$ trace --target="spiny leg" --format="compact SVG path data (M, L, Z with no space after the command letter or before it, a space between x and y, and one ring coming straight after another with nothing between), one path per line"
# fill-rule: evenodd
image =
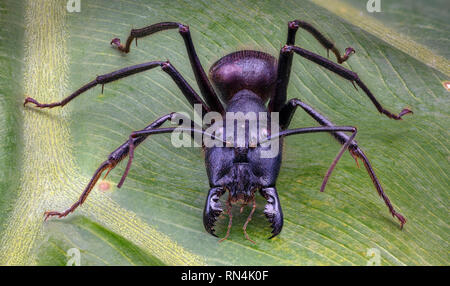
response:
M105 160L95 172L93 176L88 184L82 193L79 199L70 207L64 211L63 212L51 211L47 211L44 213L45 219L46 221L49 217L53 216L57 216L60 218L64 217L73 212L78 206L82 205L100 177L101 175L105 170L114 168L117 163L113 161L107 160Z
M225 144L226 142L220 138L219 138L212 134L206 132L199 127L192 121L190 127L174 127L164 128L144 129L139 131L135 131L130 134L128 142L129 146L129 159L126 168L122 177L118 185L118 189L122 186L127 176L131 166L134 156L134 140L141 138L145 138L153 134L158 134L171 133L176 131L179 132L189 132L192 136L195 132L211 138L215 140L219 140L221 143Z
M357 84L366 94L375 106L379 112L385 115L390 118L397 120L402 119L402 116L409 113L413 113L409 108L404 108L398 115L394 114L387 110L382 107L382 106L364 83L360 79L358 75L354 72L347 69L331 61L316 54L296 46L291 46L287 45L282 48L281 53L286 54L294 52L299 55L325 68L350 81Z
M281 50L280 53L278 63L277 80L277 84L274 96L270 101L269 106L269 111L279 112L286 102L287 98L287 89L289 81L293 57L293 53L285 53ZM354 53L354 49L350 47L346 48L344 56L341 56L338 50L330 40L329 40L310 24L300 20L296 20L288 22L288 33L286 45L294 45L297 31L299 27L311 33L321 44L328 52L331 49L336 56L339 63L342 63L347 60L352 53Z
M378 179L368 159L362 150L358 146L354 146L350 148L350 152L355 159L359 158L362 160L365 167L379 195L384 201L390 212L392 216L397 218L401 222L400 228L402 229L407 220L404 216L396 211L392 205L388 197L384 191L379 180Z
M115 38L110 42L119 49L119 51L126 53L130 52L130 46L134 38L137 46L137 39L151 35L160 31L178 28L180 34L183 38L194 74L201 93L204 97L209 107L213 110L222 114L224 113L224 109L209 80L201 64L196 52L190 33L189 26L174 22L162 22L138 29L132 29L127 39L125 46L121 43L119 38Z
M321 191L324 190L330 176L335 167L345 151L350 145L355 137L357 133L356 127L344 126L336 126L331 126L311 127L303 128L289 129L281 131L279 134L272 135L271 138L288 136L292 135L309 133L320 132L331 132L333 133L337 131L345 131L352 132L352 134L349 138L347 135L346 141L342 143L343 145L327 171L325 176L321 187Z
M324 191L327 183L332 172L345 151L346 151L355 137L356 136L356 132L354 132L347 140L342 146L338 154L335 158L327 171L322 183L320 190L322 192Z
M348 59L351 54L355 52L353 48L349 47L345 49L344 56L341 56L340 52L333 43L329 40L312 25L304 21L300 20L293 20L288 23L288 34L287 45L295 45L295 36L297 31L299 27L307 31L312 34L327 51L327 55L330 49L335 55L337 60L340 64L344 62Z
M93 176L79 198L71 207L66 210L62 212L53 211L49 211L45 212L45 220L52 216L64 217L74 211L78 206L82 205L97 182L104 171L108 170L106 175L124 158L128 155L130 148L130 141L126 141L125 143L120 146L114 151L109 155L107 160L103 162L95 172ZM176 113L172 113L163 116L159 118L146 127L145 130L148 130L156 128L160 126L165 122L172 119L176 116ZM132 141L133 146L137 146L144 141L147 137L143 136L142 137L136 138Z
M30 97L27 97L24 102L24 106L28 103L32 103L41 108L53 108L58 106L62 107L79 95L101 83L103 91L103 85L108 83L131 75L149 70L159 66L164 71L170 75L191 105L198 104L202 104L203 113L209 112L210 110L206 104L175 68L170 62L153 61L145 63L127 67L118 70L104 75L97 76L96 79L86 84L70 95L65 98L61 101L47 104L43 104Z
M391 214L399 220L402 228L406 221L406 220L400 213L396 212L389 199L385 193L368 159L362 150L358 147L357 142L343 132L333 132L332 134L340 143L344 145L348 142L351 141L348 147L349 152L356 161L357 163L357 158L361 159L379 195L383 199ZM299 106L321 125L324 126L334 126L334 124L321 114L305 103L297 99L291 99L285 106L280 113L280 125L287 129L297 107Z
M324 188L331 173L344 152L350 145L353 141L353 139L356 135L357 130L355 127L345 126L321 126L319 127L313 127L290 129L284 130L276 134L271 135L267 140L293 135L320 132L328 132L333 134L337 132L352 132L352 135L344 142L341 149L328 170L323 182L322 187ZM267 187L260 190L260 192L267 201L264 212L272 227L272 235L269 239L273 238L280 233L283 225L283 216L277 192L275 187ZM264 144L264 139L263 141L259 144Z
M124 47L119 38L114 38L111 40L111 44L117 46L118 50L125 53L129 53L131 44L134 39L136 40L136 46L137 44L137 39L143 37L165 30L179 28L181 24L174 22L163 22L157 23L152 25L137 29L132 29Z

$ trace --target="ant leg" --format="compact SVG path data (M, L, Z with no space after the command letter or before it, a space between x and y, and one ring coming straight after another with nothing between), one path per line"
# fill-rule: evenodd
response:
M29 102L34 104L40 108L53 108L58 106L62 107L81 94L99 84L102 84L102 92L104 84L138 73L152 69L159 66L167 73L168 73L177 85L191 105L198 104L202 104L203 113L210 112L209 108L205 103L170 62L153 61L145 63L127 67L121 69L104 75L97 76L96 79L86 84L59 102L44 104L40 103L31 97L27 97L24 102L24 106Z
M328 170L324 178L320 191L324 191L325 187L332 172L345 151L349 147L356 135L357 131L356 127L344 126L336 126L326 126L314 127L300 128L284 130L279 133L269 137L268 140L270 140L279 137L283 137L292 135L301 134L320 132L331 132L333 133L337 131L346 131L354 133L349 137L347 135L347 140L343 144L338 154L333 161Z
M45 212L45 220L52 216L57 216L60 218L64 217L73 212L78 206L82 205L104 171L108 170L105 176L106 177L113 168L124 158L128 155L130 148L130 141L126 141L125 143L120 146L109 155L107 160L103 162L100 166L95 172L93 176L77 201L69 208L63 212L51 211ZM177 113L170 113L159 118L146 127L144 130L150 130L156 128L160 126L167 121L174 119ZM137 146L147 138L143 136L138 138L133 139L132 146Z
M227 144L224 140L212 134L206 132L200 127L192 121L191 122L190 127L177 127L161 128L149 129L147 128L139 131L135 131L130 134L128 142L129 142L129 159L126 168L122 177L118 185L118 189L122 186L127 175L130 169L134 156L134 140L141 138L145 138L153 134L159 134L177 132L189 132L192 137L194 133L198 133L208 137L215 140L219 140L223 144Z
M342 57L336 46L321 33L314 27L310 24L304 21L298 20L293 20L288 23L288 32L287 45L295 45L295 36L297 31L299 27L307 31L312 34L321 45L326 49L328 54L330 49L334 53L339 64L341 64L349 58L351 54L355 52L353 48L349 47L345 49L345 53Z
M385 115L390 118L397 120L402 119L402 116L409 113L413 113L409 108L404 108L398 115L394 114L387 110L382 107L375 97L367 87L360 79L358 75L354 72L347 69L331 61L316 54L296 46L292 46L286 45L281 49L281 53L286 54L294 52L299 55L325 68L350 81L354 84L355 83L363 90L375 106L380 113Z
M151 35L157 32L165 30L178 28L180 34L183 38L194 74L201 93L204 97L208 106L210 106L212 110L216 111L222 114L224 113L224 109L209 80L201 64L196 52L190 33L189 26L174 22L161 22L163 23L158 23L139 29L132 29L124 47L119 38L114 38L111 42L111 44L117 47L119 51L126 53L130 52L130 46L133 40L139 38Z
M385 115L390 118L397 120L402 119L402 116L409 113L413 113L409 108L405 108L397 115L392 113L384 108L378 101L366 85L361 80L356 73L349 70L329 60L314 53L298 47L286 45L281 49L279 67L282 73L277 75L280 82L277 86L280 90L276 92L272 105L269 105L273 111L280 111L284 105L283 100L286 101L286 94L288 78L285 76L289 74L290 66L286 67L280 65L287 61L284 56L293 52L327 69L359 86L366 94L380 113Z
M279 112L286 102L287 98L287 88L289 81L293 57L293 53L284 53L281 51L279 56L278 65L278 74L276 90L274 96L270 101L269 106L269 111ZM341 57L339 51L330 40L329 40L310 24L300 20L295 20L288 23L288 33L286 45L294 45L297 31L299 27L311 33L321 44L328 52L331 49L336 56L338 63L342 63L347 60L354 51L354 49L350 47L346 48L344 56Z
M70 207L64 211L63 212L53 211L47 211L44 213L45 219L46 221L49 217L53 216L57 216L60 218L64 217L73 212L78 206L82 205L100 177L101 175L105 170L114 168L116 164L117 163L109 160L105 160L95 172L93 176L87 186L82 193L79 199Z
M406 222L406 220L400 213L396 212L389 199L385 193L378 178L377 177L368 159L363 150L359 148L356 141L352 140L348 147L350 153L358 164L357 158L361 159L379 195L384 201L393 217L394 216L401 222L401 229ZM297 106L299 106L321 125L324 126L334 126L334 124L321 114L305 103L297 99L291 99L285 106L280 113L280 124L286 128L288 127L292 117L294 114ZM332 134L342 145L349 141L349 136L342 132L333 132Z
M110 44L116 46L118 50L125 53L129 53L131 44L134 39L136 39L136 46L137 44L137 38L145 37L160 31L171 29L179 28L182 24L174 22L163 22L155 24L143 28L137 29L132 29L127 39L125 47L122 43L119 38L113 38Z

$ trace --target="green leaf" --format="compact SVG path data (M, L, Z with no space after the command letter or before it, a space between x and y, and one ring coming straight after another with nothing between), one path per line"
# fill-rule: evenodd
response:
M81 265L198 265L365 265L372 259L371 248L379 251L382 265L449 265L449 112L449 95L442 83L449 80L448 30L450 25L443 1L381 1L382 13L367 13L364 1L226 1L205 2L197 1L103 1L81 0L81 11L68 13L65 1L6 1L0 2L0 65L0 264L67 265L70 248L79 249ZM63 108L41 110L21 106L25 97L30 96L44 103L60 100L97 76L131 65L154 60L169 60L198 91L182 39L176 31L165 31L143 39L125 56L109 46L113 37L125 39L131 29L163 21L177 21L188 24L202 64L207 68L222 56L239 49L255 49L277 55L286 38L288 20L301 19L312 24L334 41L340 50L350 45L357 51L343 66L356 72L386 108L396 113L408 105L415 113L401 121L391 120L379 114L361 90L355 90L351 83L300 57L294 57L288 98L301 98L337 124L358 126L357 141L369 158L392 203L408 220L403 230L378 196L364 168L357 168L351 156L345 154L334 172L324 193L318 192L323 176L340 147L327 133L286 138L282 169L277 184L285 218L284 229L278 237L268 240L270 228L263 215L264 199L258 197L256 213L247 230L255 245L244 238L242 227L251 208L246 208L241 215L236 208L230 238L221 243L203 230L202 211L209 185L200 148L173 148L167 135L154 136L139 147L128 178L120 190L116 188L125 164L118 165L102 183L104 192L96 186L82 207L66 218L43 220L45 210L63 210L76 201L99 164L135 130L141 129L158 117L173 111L193 112L169 76L157 69L111 83L88 91ZM296 44L323 56L327 53L312 36L299 30ZM317 126L314 121L299 110L290 127ZM225 217L217 223L217 235L224 237L229 220Z

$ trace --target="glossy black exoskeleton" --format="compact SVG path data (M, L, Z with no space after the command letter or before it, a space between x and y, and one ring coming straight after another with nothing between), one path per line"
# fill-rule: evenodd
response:
M133 40L164 30L177 28L184 40L189 58L195 77L203 98L197 94L170 62L154 61L128 67L99 76L59 102L43 104L30 97L26 98L24 104L32 103L41 108L51 108L64 105L82 93L99 84L103 85L115 80L158 67L170 75L192 106L200 105L202 119L210 112L215 112L221 115L220 119L207 126L199 126L191 124L183 129L175 127L159 128L164 123L175 118L178 113L169 113L159 118L142 130L133 132L127 141L112 152L96 171L78 201L64 212L49 211L45 213L46 219L51 216L65 217L83 203L103 172L112 170L124 157L129 156L129 160L124 174L118 185L122 185L129 171L134 154L134 149L150 135L155 134L170 133L181 130L221 139L224 146L207 146L203 143L206 167L210 186L203 214L204 228L214 236L214 226L219 215L224 211L219 198L228 191L227 210L230 219L226 237L228 237L232 220L231 209L232 203L239 203L243 206L252 203L252 210L243 228L246 238L250 240L246 232L246 228L256 208L255 196L258 192L267 200L264 211L272 227L271 238L279 234L283 225L283 215L276 187L276 183L282 160L282 139L290 135L317 132L327 132L334 136L342 146L340 151L326 173L321 189L322 192L334 167L346 149L353 157L362 161L370 176L378 193L386 203L392 215L398 218L402 227L406 220L401 214L395 211L374 172L366 156L354 140L356 128L349 126L337 126L307 104L298 99L287 100L287 89L294 53L323 67L348 80L362 89L380 113L397 120L407 113L413 113L408 109L404 109L397 115L383 108L357 74L339 65L348 59L354 50L348 47L342 57L335 45L308 23L296 19L288 23L287 43L281 50L278 59L266 53L249 50L232 53L218 60L211 68L208 78L196 54L188 26L173 22L163 22L139 29L133 29L124 46L117 37L111 41L112 45L122 52L128 53ZM297 28L301 28L312 34L327 51L331 50L335 55L339 64L294 45ZM267 114L267 125L263 125L260 117L253 119L256 123L256 138L252 136L252 118L244 120L244 142L237 142L238 134L234 129L232 139L228 140L228 130L230 114ZM315 127L288 129L292 117L297 107L301 108L322 126ZM271 156L261 156L270 146L262 144L270 141L277 152ZM214 134L206 132L204 128L222 124L222 128L215 129ZM218 91L219 97L212 86L210 79ZM272 120L276 115L277 121ZM343 132L353 133L348 135Z

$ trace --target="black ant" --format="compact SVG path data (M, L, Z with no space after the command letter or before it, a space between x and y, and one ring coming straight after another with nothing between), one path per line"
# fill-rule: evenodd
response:
M298 99L287 100L287 90L294 52L350 81L361 88L373 103L379 112L397 121L412 111L406 108L396 115L383 108L368 88L360 79L357 74L339 65L347 60L354 51L352 47L346 48L343 57L337 48L315 28L304 21L295 20L288 23L287 43L281 50L278 59L266 53L251 50L237 51L218 60L210 69L208 78L196 54L188 26L174 22L163 22L139 29L133 29L124 46L117 37L110 42L121 52L129 53L132 41L164 30L177 28L184 40L191 65L203 99L194 90L169 61L154 61L128 67L99 76L59 102L47 104L42 104L29 96L23 104L32 103L41 108L52 108L58 106L63 106L82 93L99 84L102 85L122 78L158 67L170 75L191 105L201 105L201 116L213 111L222 115L223 122L215 121L213 125L226 122L228 112L266 112L269 118L277 113L279 120L277 125L272 125L261 131L266 133L267 140L279 139L276 144L278 152L271 157L260 156L264 148L259 136L256 143L247 135L242 146L236 146L235 142L228 142L225 132L214 132L217 139L220 133L226 145L219 147L204 146L206 166L210 186L203 214L204 228L214 236L214 225L219 215L223 212L219 198L228 190L227 211L230 220L227 233L224 239L228 237L231 226L231 204L239 202L244 206L251 203L253 207L243 229L246 237L251 241L246 232L246 228L256 208L255 195L257 190L267 201L264 212L272 226L272 238L280 233L283 225L283 216L276 188L276 182L281 165L282 138L290 135L317 132L330 132L343 146L325 176L321 189L323 191L331 172L344 151L348 149L355 160L361 159L378 193L383 199L391 214L399 219L402 228L406 220L401 214L395 211L383 189L367 157L354 140L357 128L346 126L337 126L307 104ZM150 134L173 133L177 128L158 128L167 121L176 119L177 113L170 113L159 118L142 130L133 132L127 141L110 154L95 172L92 178L77 202L64 212L49 211L45 213L45 219L52 216L64 217L73 211L86 200L87 196L104 171L113 169L122 159L129 155L127 167L118 187L122 185L130 169L135 147L144 141ZM297 28L301 28L312 34L327 51L331 50L335 55L339 64L333 62L328 59L294 45ZM298 106L301 108L322 126L315 127L288 129L291 120ZM183 130L209 135L204 129L193 124ZM220 100L211 84L210 79L219 92ZM275 127L281 131L273 133ZM349 136L343 132L353 132ZM245 130L249 136L248 125Z

